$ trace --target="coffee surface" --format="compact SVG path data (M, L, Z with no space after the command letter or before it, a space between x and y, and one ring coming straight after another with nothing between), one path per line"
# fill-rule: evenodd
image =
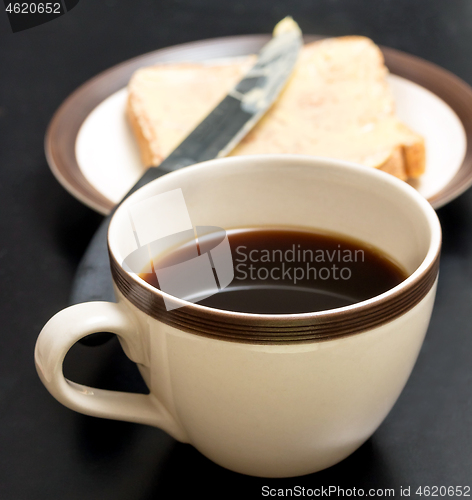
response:
M402 282L408 275L389 256L367 244L339 235L287 229L267 229L252 228L227 231L234 267L234 278L230 285L211 296L196 302L204 306L231 311L264 314L291 314L321 311L350 305L382 294ZM183 247L156 261L159 268L175 265L185 251ZM159 284L155 273L139 274L148 283L159 289Z

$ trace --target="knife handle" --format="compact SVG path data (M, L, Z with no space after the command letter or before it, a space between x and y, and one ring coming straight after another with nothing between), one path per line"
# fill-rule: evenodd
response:
M150 167L126 195L120 203L113 208L110 214L105 217L90 242L88 247L79 264L70 298L70 305L92 301L102 301L115 302L115 298L112 283L112 278L109 264L107 244L107 238L108 228L112 217L119 205L135 191L152 181L177 169L194 162L184 159L173 160L170 156L158 168ZM95 333L78 341L85 345L102 345L114 336L110 333Z

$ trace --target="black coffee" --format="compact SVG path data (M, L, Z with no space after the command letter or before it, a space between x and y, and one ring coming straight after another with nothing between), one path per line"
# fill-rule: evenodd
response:
M234 279L230 285L212 296L197 302L205 306L232 311L265 314L288 314L312 312L342 307L374 297L396 286L406 278L407 274L384 253L366 244L343 236L296 230L254 228L227 231L234 265ZM159 267L170 266L179 261L179 248L172 254L159 261ZM155 274L140 274L141 278L159 289L159 284Z

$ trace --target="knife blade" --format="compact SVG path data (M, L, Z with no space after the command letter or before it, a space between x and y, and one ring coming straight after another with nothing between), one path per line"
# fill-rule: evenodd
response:
M273 37L260 51L256 63L228 94L158 167L150 167L126 195L122 201L142 186L168 173L202 161L226 156L252 128L276 99L288 80L296 63L300 49L303 43L301 31L296 23L289 17L279 22L275 27ZM107 233L110 220L119 203L102 222L92 239L78 267L70 300L72 304L89 301L100 300L115 301L107 251ZM88 341L83 339L82 343L99 344L109 337L109 334L93 334Z

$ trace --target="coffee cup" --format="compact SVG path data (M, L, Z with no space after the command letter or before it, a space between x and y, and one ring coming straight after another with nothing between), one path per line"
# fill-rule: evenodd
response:
M414 366L430 320L436 288L441 240L440 222L430 204L408 184L380 171L332 159L290 155L263 155L212 160L168 174L138 190L118 208L109 226L108 247L117 303L99 302L76 304L56 314L43 328L36 344L35 359L40 378L52 395L65 406L88 415L157 426L181 442L189 443L214 462L235 472L264 477L289 477L315 472L340 462L363 444L376 430L397 400ZM130 209L143 201L175 191L182 192L193 226L216 226L226 230L243 227L290 227L337 233L360 240L386 253L407 271L408 277L396 286L373 298L335 309L297 314L259 314L219 310L167 294L146 282L124 262L136 248L136 229L130 220ZM108 391L84 386L65 379L61 364L72 345L89 334L105 331L116 333L126 355L136 363L150 391L148 395Z

